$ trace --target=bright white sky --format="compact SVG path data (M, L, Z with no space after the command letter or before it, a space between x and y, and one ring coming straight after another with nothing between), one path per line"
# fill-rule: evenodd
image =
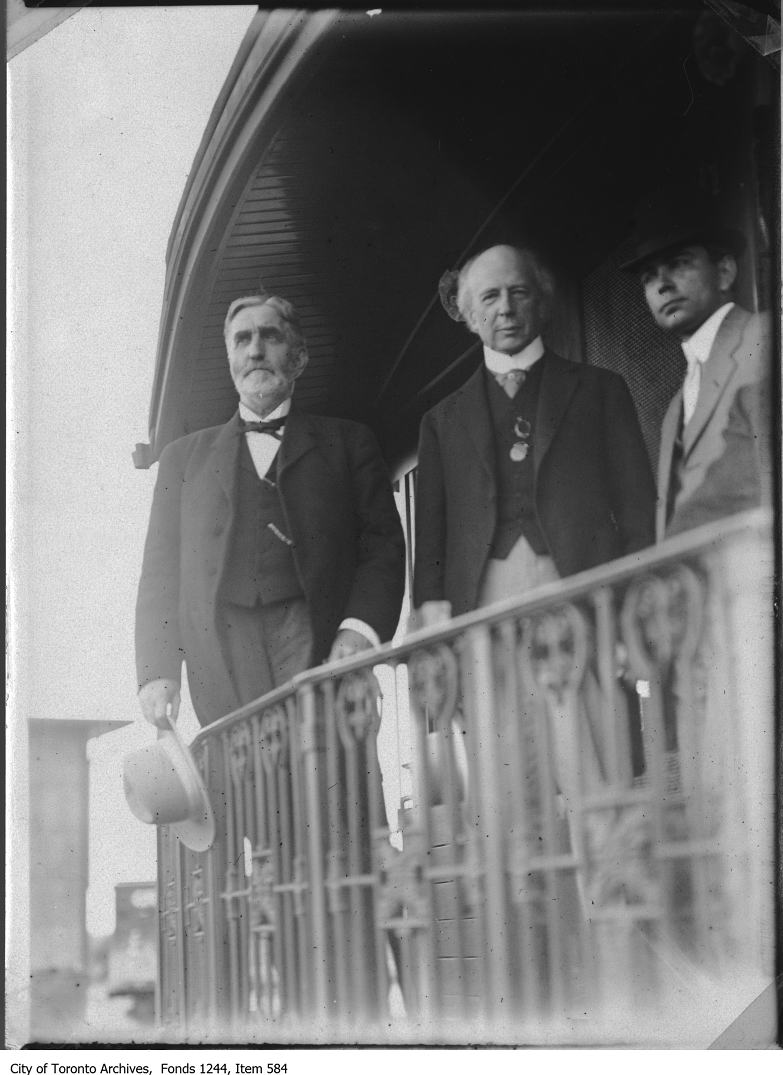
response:
M147 441L147 417L163 291L167 240L186 179L213 105L256 7L82 9L10 62L11 244L9 276L12 393L9 425L15 481L13 493L12 638L19 717L36 716L136 720L133 620L135 592L155 471L135 471L130 455L136 441ZM88 899L88 928L97 934L113 930L113 887L118 881L152 878L154 834L130 816L121 791L121 755L152 736L151 730L134 727L91 741L91 887Z

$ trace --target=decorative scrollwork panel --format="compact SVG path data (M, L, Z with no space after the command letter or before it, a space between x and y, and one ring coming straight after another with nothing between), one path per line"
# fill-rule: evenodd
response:
M459 664L452 647L444 643L436 646L416 650L408 661L409 691L413 712L420 721L427 721L437 729L445 729L457 715L457 704L459 693Z
M340 681L335 700L336 722L341 741L347 750L354 750L361 743L367 740L371 733L376 735L380 726L381 716L380 704L382 696L380 686L371 669L361 669L347 674Z
M271 776L275 770L287 764L289 743L288 734L288 725L286 711L282 705L276 705L263 711L260 726L260 738L262 763L267 773Z
M240 789L248 775L251 750L251 732L249 724L245 722L241 722L232 727L228 733L229 745L229 761L231 776L236 789Z
M590 655L590 641L587 618L574 604L567 604L524 621L521 652L524 672L529 678L536 682L541 690L559 699L577 690L586 672Z
M687 662L693 657L702 633L704 596L702 585L695 573L683 564L669 572L660 574L646 574L632 583L626 595L622 612L623 635L633 669L640 679L648 679L676 661Z

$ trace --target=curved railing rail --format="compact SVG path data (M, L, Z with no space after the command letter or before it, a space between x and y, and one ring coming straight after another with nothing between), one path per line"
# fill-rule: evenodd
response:
M536 592L410 635L405 642L309 672L203 730L192 743L217 815L218 840L207 854L189 852L165 829L159 838L161 1019L177 1039L323 1041L645 1041L709 1030L692 1015L702 1000L723 1025L745 994L771 979L774 656L771 522L758 511L696 532ZM391 843L376 754L384 693L407 691L414 742L414 794L403 816L401 850Z

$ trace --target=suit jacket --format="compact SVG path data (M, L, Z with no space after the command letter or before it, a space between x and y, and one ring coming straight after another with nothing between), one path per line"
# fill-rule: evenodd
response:
M291 408L278 456L278 485L296 566L309 610L313 635L312 665L326 658L341 620L356 616L373 627L383 641L391 638L398 621L404 587L404 539L386 468L370 430L355 422L304 414ZM182 661L186 662L192 700L202 723L217 719L238 705L222 651L216 617L222 578L232 540L241 435L236 414L227 424L195 432L167 446L160 460L137 600L136 629L137 670L139 685L160 677L179 681Z
M769 384L766 380L742 386L734 398L722 436L724 446L722 454L708 467L704 480L691 496L676 508L666 530L667 537L746 510L772 503L774 476L772 441L772 413Z
M704 482L709 467L722 454L724 447L723 434L727 424L730 408L739 388L760 379L763 370L768 366L771 348L771 323L768 315L753 314L735 304L722 322L707 360L703 366L696 408L691 419L683 431L683 453L679 479L681 483L674 502L672 520ZM656 539L661 540L667 533L666 515L672 471L672 460L682 412L682 388L673 397L662 423L658 473L658 496L656 518Z
M653 543L654 484L635 409L625 382L617 374L601 368L570 362L548 350L540 361L544 363L534 435L535 500L539 524L561 577L586 569ZM430 600L450 600L454 616L475 607L497 520L497 498L494 461L494 442L482 365L464 384L425 415L421 426L417 480L416 541L414 605Z

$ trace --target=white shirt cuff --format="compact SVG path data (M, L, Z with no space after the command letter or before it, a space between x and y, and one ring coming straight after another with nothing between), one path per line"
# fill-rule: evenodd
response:
M370 642L373 647L379 647L382 643L377 633L370 625L359 619L350 617L343 620L340 624L338 630L347 629L352 630L360 634Z

